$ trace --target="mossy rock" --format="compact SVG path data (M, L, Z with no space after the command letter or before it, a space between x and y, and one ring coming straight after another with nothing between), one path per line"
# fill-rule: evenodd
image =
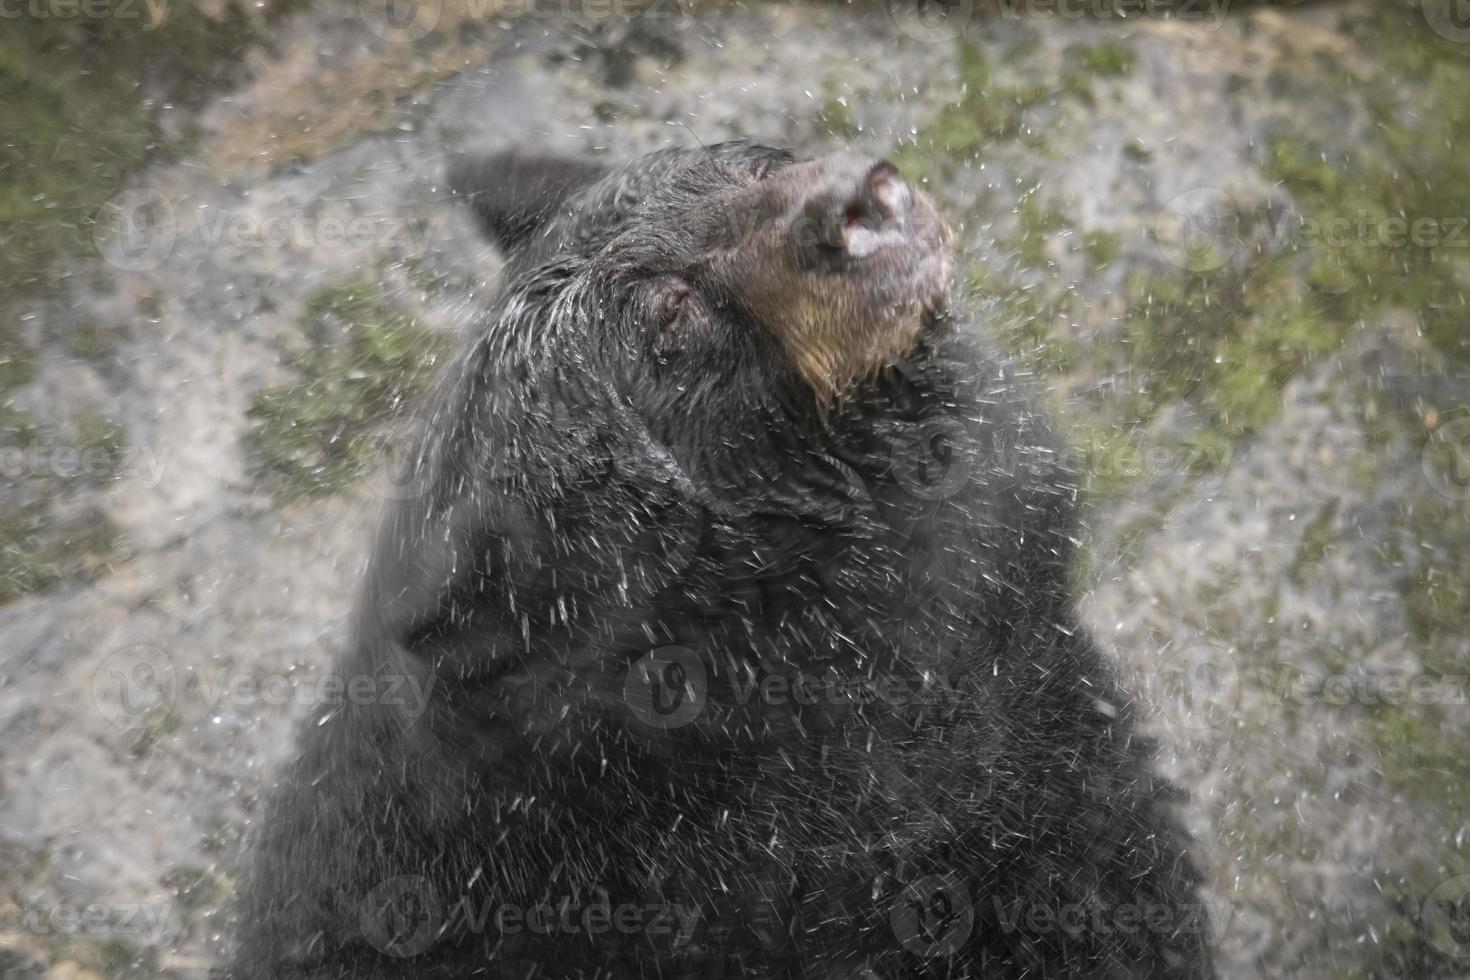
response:
M313 344L293 356L299 380L255 393L247 412L253 424L245 440L255 471L274 494L283 499L312 498L340 492L362 478L378 460L379 434L426 388L447 343L389 300L371 283L359 282L323 289L309 300L302 327Z

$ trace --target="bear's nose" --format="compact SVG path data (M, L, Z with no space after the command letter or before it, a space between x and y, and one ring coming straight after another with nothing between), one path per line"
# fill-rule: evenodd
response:
M821 176L808 194L800 210L801 228L793 229L814 245L860 257L871 247L876 233L886 228L903 227L911 208L911 192L899 176L898 168L889 161L839 156L827 160Z

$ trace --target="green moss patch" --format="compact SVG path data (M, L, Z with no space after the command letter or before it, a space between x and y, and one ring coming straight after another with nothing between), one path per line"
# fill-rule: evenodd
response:
M1073 58L1080 68L1095 76L1104 77L1125 77L1131 74L1137 60L1137 55L1132 49L1121 43L1114 41L1106 41L1094 46L1081 46L1070 49L1068 53Z
M292 356L300 380L255 393L248 411L252 424L245 441L256 471L271 492L285 499L316 497L341 491L363 477L376 461L379 431L426 388L445 346L443 337L433 333L367 283L361 282L323 289L309 301L303 325L314 344Z
M964 42L959 45L957 56L960 86L960 96L940 109L931 123L924 127L913 142L899 147L893 159L904 173L919 178L937 176L935 165L948 166L973 158L996 142L1014 139L1024 134L1028 111L1048 99L1049 88L1040 82L1000 83L995 80L992 67L982 47L978 43Z
M0 36L0 202L0 293L10 298L16 290L51 284L56 258L88 246L89 220L129 174L173 149L164 129L181 110L199 103L235 73L243 48L262 39L266 15L254 4L225 4L218 19L207 17L196 4L168 3L156 22L147 4L101 2L87 8L106 10L107 16L28 20Z
M1470 105L1463 96L1470 88L1470 52L1433 34L1410 8L1384 4L1353 28L1366 49L1384 52L1372 75L1360 78L1330 73L1322 84L1349 84L1363 95L1375 130L1370 148L1333 146L1329 134L1279 133L1269 146L1265 166L1295 197L1312 234L1308 284L1320 304L1342 322L1350 322L1388 306L1417 312L1425 338L1462 368L1470 366L1470 303Z
M813 117L813 126L819 134L836 138L851 138L859 134L861 128L858 124L852 108L844 98L832 97L824 101Z
M222 4L218 18L207 16L193 3L152 4L101 0L83 5L41 4L49 16L10 21L0 35L0 397L29 378L30 355L20 326L26 305L52 294L61 281L67 255L96 255L91 236L93 217L130 174L187 146L189 127L178 122L237 72L245 47L262 40L268 19L295 0L259 5L242 2Z
M92 512L76 518L57 520L48 506L33 505L0 510L0 604L62 584L88 581L104 573L119 556L122 537L118 529L101 512Z

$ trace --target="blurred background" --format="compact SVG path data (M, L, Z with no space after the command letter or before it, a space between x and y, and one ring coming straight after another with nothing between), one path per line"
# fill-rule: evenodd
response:
M1085 460L1087 535L1075 575L1086 621L1150 711L1166 772L1187 788L1226 978L1470 977L1470 306L1470 8L1464 0L1249 3L1244 0L1034 0L768 3L677 0L0 0L0 978L202 977L220 954L244 836L342 637L375 514L394 486L377 475L405 437L414 399L495 283L499 260L443 191L444 161L459 150L515 146L618 159L658 146L748 136L815 154L843 147L888 156L939 200L960 234L959 286L988 334L1033 376Z

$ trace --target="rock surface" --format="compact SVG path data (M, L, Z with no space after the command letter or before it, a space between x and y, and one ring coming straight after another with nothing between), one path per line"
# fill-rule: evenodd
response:
M747 135L816 152L840 146L890 156L939 195L962 233L964 289L1000 342L1036 374L1087 460L1090 522L1082 607L1096 634L1155 714L1165 770L1189 790L1226 977L1461 976L1470 970L1462 897L1470 893L1470 774L1464 756L1470 608L1466 294L1470 292L1470 123L1453 101L1470 87L1470 46L1444 40L1446 22L1407 7L1359 3L1122 18L954 9L948 19L921 19L901 6L662 6L667 15L572 21L440 4L434 29L416 38L371 16L371 4L307 9L285 22L271 50L253 54L242 85L207 104L198 145L176 162L147 169L99 220L98 251L77 256L66 287L24 319L34 370L6 398L49 436L4 458L18 494L47 499L55 522L110 529L84 573L41 584L0 609L0 976L201 976L220 953L242 840L342 637L378 502L395 487L373 468L407 425L413 387L493 287L499 261L442 191L445 160L457 151L514 145L619 158L660 145ZM1395 238L1393 216L1437 237L1427 246Z

